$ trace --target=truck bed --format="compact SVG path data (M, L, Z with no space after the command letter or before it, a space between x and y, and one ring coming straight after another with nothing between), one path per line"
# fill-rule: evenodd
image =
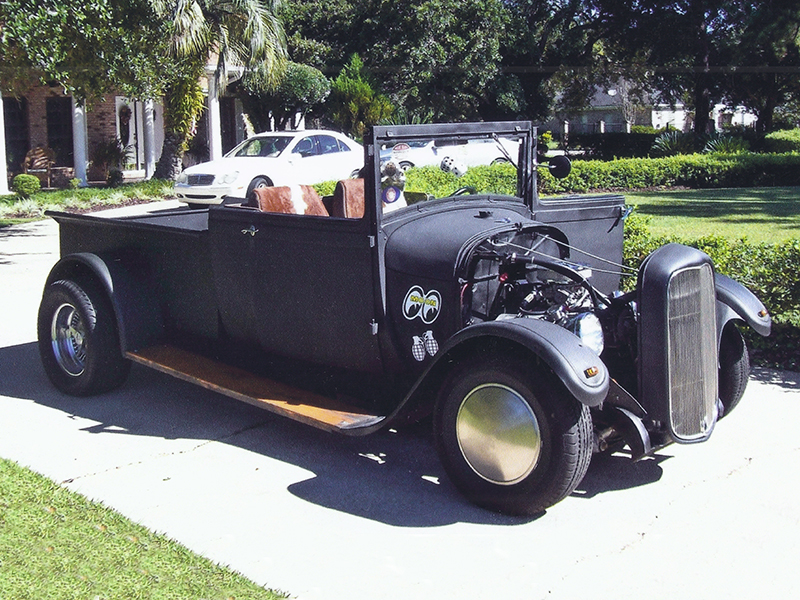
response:
M176 330L206 337L214 337L217 333L217 305L208 237L208 210L190 210L180 208L134 216L108 217L48 211L46 214L58 222L60 229L60 253L62 257L78 253L90 253L112 261L116 259L137 278L154 286L164 315L164 323L168 330Z

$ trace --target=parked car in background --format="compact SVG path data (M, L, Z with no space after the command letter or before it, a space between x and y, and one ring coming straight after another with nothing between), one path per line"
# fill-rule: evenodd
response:
M254 189L262 187L301 184L311 185L325 181L345 179L357 173L363 166L363 146L337 132L322 130L305 130L303 131L265 132L247 139L220 159L195 165L184 170L176 181L175 190L178 197L191 205L221 204L227 197L236 200L247 199Z
M394 161L403 170L413 167L434 166L441 167L444 161L457 165L457 171L464 170L473 166L512 162L516 159L519 149L518 142L507 139L499 138L495 140L491 139L425 140L416 140L398 143L393 146L381 149L381 161Z

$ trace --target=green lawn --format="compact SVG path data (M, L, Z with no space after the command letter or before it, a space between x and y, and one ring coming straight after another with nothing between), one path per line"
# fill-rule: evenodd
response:
M261 587L229 569L217 565L164 536L153 533L100 504L92 502L12 462L0 459L0 599L24 600L146 599L151 600L232 599L274 600L287 597Z
M636 207L637 213L652 217L649 228L654 235L676 235L686 239L694 239L713 234L732 239L746 238L752 242L777 242L800 238L800 187L779 187L775 188L750 188L685 190L625 193L626 203Z

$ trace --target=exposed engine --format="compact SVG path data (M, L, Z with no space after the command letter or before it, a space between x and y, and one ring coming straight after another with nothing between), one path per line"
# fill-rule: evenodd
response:
M565 241L554 236L554 232L548 227L536 227L523 231L505 232L480 241L474 245L462 279L462 314L464 326L480 321L525 318L541 319L564 327L582 339L583 343L600 355L609 347L614 355L621 349L628 363L634 359L636 342L635 301L632 295L617 294L608 298L591 285L592 268L569 260L569 249Z

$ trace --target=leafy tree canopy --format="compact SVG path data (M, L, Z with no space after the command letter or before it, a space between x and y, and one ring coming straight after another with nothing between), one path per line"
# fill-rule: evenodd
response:
M0 6L0 55L4 56L0 70L6 90L29 84L32 77L44 83L56 82L80 100L99 95L114 87L133 97L155 97L160 95L165 73L170 71L164 39L165 26L157 17L146 0L94 0L90 3L78 3L67 0L5 0Z
M289 46L294 60L307 61L332 77L339 72L352 54L358 54L378 86L409 114L431 113L436 120L454 120L479 117L481 107L494 92L496 78L500 72L500 40L507 22L507 14L501 0L428 0L412 2L393 0L331 0L322 11L318 0L294 0L288 4L284 14L287 30L293 32L289 39ZM504 93L513 88L511 84L502 89Z
M375 87L360 58L354 54L349 62L331 85L331 93L328 101L329 115L334 124L344 132L356 138L361 139L367 126L375 124L390 117L394 109L388 98L376 91Z
M243 80L241 97L245 110L257 131L264 131L270 128L272 118L274 118L276 129L296 128L301 120L310 110L324 101L330 93L331 83L318 69L308 65L291 62L287 66L281 81L274 89L264 80L270 77L263 69L256 69L246 74Z

